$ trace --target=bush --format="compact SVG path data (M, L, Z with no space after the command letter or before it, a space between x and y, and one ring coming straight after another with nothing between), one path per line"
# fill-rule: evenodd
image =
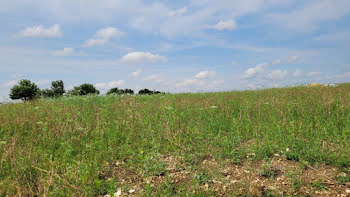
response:
M122 95L123 94L134 94L134 91L130 89L123 89L114 88L110 89L107 93L107 95L114 94Z
M142 95L146 95L147 93L147 95L158 94L166 94L164 92L156 91L151 91L147 89L143 89L139 91L138 94Z
M82 96L90 94L99 94L100 92L91 84L90 84L84 83L86 84L83 84L77 87L77 86L72 90L68 92L69 95L78 96Z
M14 100L16 100L20 99L23 101L33 100L35 98L40 95L40 90L38 86L34 83L33 83L29 80L24 79L20 81L18 85L16 85L10 90L10 94L9 97Z

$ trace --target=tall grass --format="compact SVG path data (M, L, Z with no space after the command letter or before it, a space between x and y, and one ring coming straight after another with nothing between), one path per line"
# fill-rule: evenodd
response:
M320 87L299 87L236 92L158 95L150 96L96 96L65 98L53 100L40 100L18 104L6 104L0 106L0 194L11 196L37 195L42 196L95 196L115 192L118 186L116 174L108 166L118 161L124 161L126 167L146 176L151 176L167 173L164 163L158 158L162 155L171 155L180 158L190 166L196 167L197 161L209 156L221 161L241 162L249 155L254 154L254 159L258 160L271 157L275 154L283 154L289 159L297 161L301 160L311 163L322 163L348 170L350 165L350 84L343 84L336 88Z

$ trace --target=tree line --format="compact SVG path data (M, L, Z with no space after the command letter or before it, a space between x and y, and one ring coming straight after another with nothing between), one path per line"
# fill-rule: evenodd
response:
M93 84L85 83L79 86L75 86L71 91L66 92L64 86L64 82L61 80L51 81L51 89L45 89L41 90L35 83L28 80L24 79L19 81L19 83L13 87L10 91L9 97L14 100L18 100L19 99L23 101L27 101L32 100L36 98L57 98L65 95L68 96L82 96L92 94L96 94L96 95L100 94L100 91L96 89L96 88ZM116 87L110 89L107 93L108 96L113 94L120 95L128 94L130 95L134 94L134 91L130 89L120 89ZM138 91L139 96L140 95L166 94L164 92L156 91L152 91L148 89L143 89Z

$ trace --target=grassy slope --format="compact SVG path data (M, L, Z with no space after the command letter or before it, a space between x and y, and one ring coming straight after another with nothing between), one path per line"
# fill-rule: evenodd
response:
M317 87L311 88L301 87L238 92L195 94L183 94L148 96L102 96L67 98L47 101L42 100L20 104L8 104L0 106L0 194L15 195L37 194L42 195L85 195L90 196L114 193L119 186L128 191L128 185L120 184L118 175L115 171L116 161L121 161L122 169L127 169L124 174L132 169L133 173L143 177L164 176L167 180L153 187L145 183L144 194L150 193L163 195L167 192L174 194L182 188L184 194L190 191L196 194L210 194L194 188L207 182L211 177L205 172L199 172L198 164L205 158L214 158L219 164L230 163L241 164L248 157L255 161L271 157L275 154L283 155L288 159L310 164L321 163L337 167L349 174L350 163L350 84L344 84L337 88ZM180 161L193 175L190 181L181 186L171 184L166 165L161 158L165 155L170 155Z

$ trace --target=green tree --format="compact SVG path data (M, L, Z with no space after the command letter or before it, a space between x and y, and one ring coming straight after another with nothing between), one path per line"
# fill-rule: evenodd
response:
M134 91L130 89L123 89L114 88L110 89L107 93L107 95L114 94L122 95L123 94L134 94Z
M100 92L91 84L90 84L84 83L86 84L83 84L79 86L73 87L75 88L67 93L70 95L77 96L81 96L91 94L99 94Z
M138 94L142 95L146 95L146 94L150 95L155 94L166 94L164 92L156 91L151 91L147 89L143 89L139 91Z
M65 92L64 86L64 82L62 80L58 80L56 81L52 81L51 86L52 91L54 92L54 96L57 97L62 96Z
M19 84L14 86L10 91L10 95L9 95L11 99L16 100L21 99L22 101L26 101L31 100L35 98L40 95L40 90L38 86L34 83L33 83L29 80L24 79L20 81Z
M51 89L45 89L41 91L41 96L45 98L51 98L55 97L55 92Z

